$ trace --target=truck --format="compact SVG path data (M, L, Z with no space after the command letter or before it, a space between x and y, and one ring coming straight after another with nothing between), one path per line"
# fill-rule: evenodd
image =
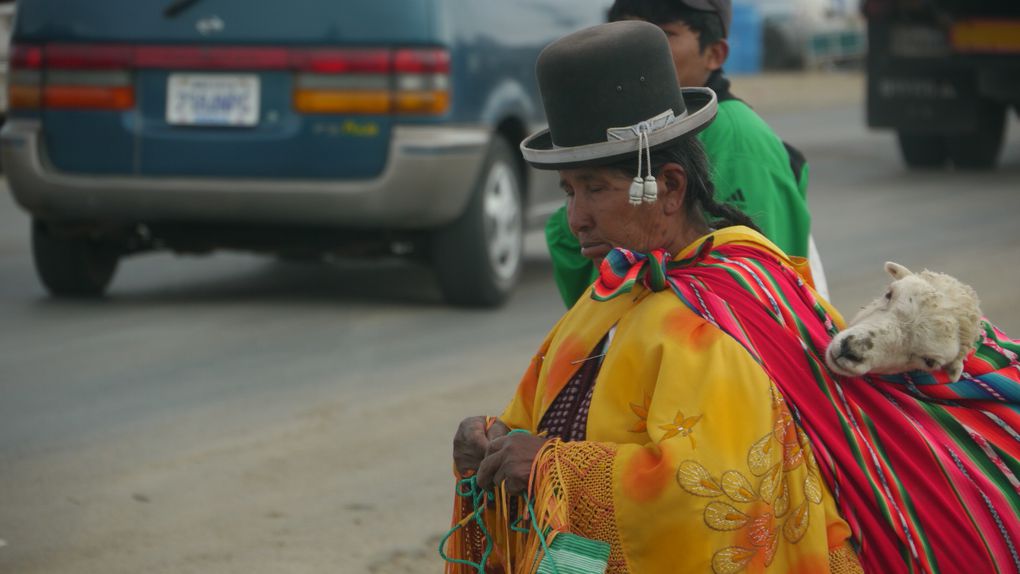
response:
M868 125L873 128L895 130L903 159L909 168L935 169L950 166L960 169L991 169L996 166L1003 145L1009 110L1020 108L1020 3L1015 0L863 0L861 8L866 21L868 37L866 111Z

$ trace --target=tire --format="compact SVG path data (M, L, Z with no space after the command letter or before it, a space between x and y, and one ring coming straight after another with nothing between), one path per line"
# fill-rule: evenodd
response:
M465 212L451 224L435 232L432 238L431 252L441 291L446 301L454 305L469 307L496 307L505 302L519 279L523 256L523 211L521 187L522 178L514 155L508 143L498 135L493 140Z
M908 167L912 169L924 169L939 168L945 165L948 159L948 151L943 135L936 133L919 133L898 131L898 140L903 159Z
M978 111L977 130L948 136L947 141L948 156L957 168L972 170L988 170L996 166L1003 145L1006 125L1006 106L997 102L989 101L982 101Z
M111 281L119 260L119 254L111 247L89 237L65 236L54 232L49 225L42 221L34 220L32 226L32 250L37 273L42 283L52 296L65 297L97 297L103 294Z

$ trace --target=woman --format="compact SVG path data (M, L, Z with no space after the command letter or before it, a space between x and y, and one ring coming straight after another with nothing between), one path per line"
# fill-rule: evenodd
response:
M715 95L703 88L679 90L665 37L657 27L643 22L619 22L584 30L550 45L539 58L538 74L550 128L525 140L521 149L532 166L558 170L568 199L568 219L585 255L600 265L600 276L590 291L550 332L500 419L466 418L454 439L455 462L459 476L473 476L478 488L527 494L534 510L502 502L487 512L484 524L469 524L469 505L459 504L454 519L469 526L454 533L447 556L490 565L486 571L535 571L538 557L564 559L543 544L565 532L605 544L609 572L852 572L969 571L1019 571L1015 540L1020 539L1017 487L1009 481L1017 460L1016 442L1004 428L1015 422L1002 412L1000 429L972 418L967 426L981 436L964 446L958 427L928 424L956 408L927 404L909 393L860 381L839 381L825 369L822 352L842 318L810 289L810 273L753 230L740 212L714 204L703 152L693 135L713 119ZM1001 465L995 467L972 446L983 441ZM522 533L521 518L531 520L530 532Z

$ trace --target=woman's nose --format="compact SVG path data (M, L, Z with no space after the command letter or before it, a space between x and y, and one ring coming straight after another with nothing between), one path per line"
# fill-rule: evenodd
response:
M580 232L587 231L591 226L591 218L586 201L576 194L567 201L567 208L568 226L573 234L577 236Z

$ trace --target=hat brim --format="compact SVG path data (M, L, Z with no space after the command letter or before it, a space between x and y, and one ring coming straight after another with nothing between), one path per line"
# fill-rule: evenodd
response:
M547 170L557 170L613 164L633 156L637 152L638 140L616 140L570 147L554 147L549 129L544 129L525 139L520 145L523 157L533 168ZM683 137L694 135L706 127L715 117L717 110L717 98L715 92L708 88L683 88L682 93L688 113L678 121L660 129L648 133L648 141L652 151L664 147Z

